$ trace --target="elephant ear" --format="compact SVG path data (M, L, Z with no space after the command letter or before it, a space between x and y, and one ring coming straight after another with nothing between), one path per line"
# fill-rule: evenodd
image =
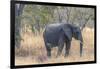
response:
M72 39L72 31L68 26L67 28L65 27L61 28L63 29L65 35L68 39L69 40L71 41Z

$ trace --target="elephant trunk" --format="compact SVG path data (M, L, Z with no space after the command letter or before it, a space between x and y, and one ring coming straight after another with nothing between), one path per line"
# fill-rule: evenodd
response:
M83 46L83 38L81 36L80 43L80 58L82 56Z

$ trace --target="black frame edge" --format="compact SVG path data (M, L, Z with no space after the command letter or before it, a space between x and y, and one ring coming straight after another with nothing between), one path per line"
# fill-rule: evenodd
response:
M11 45L10 50L10 56L11 54L10 63L10 68L12 68L10 69L15 68L15 60L14 62L15 58L15 50L14 52L15 46L14 47L15 43L14 40L15 40L14 36L15 38L14 32L15 34L15 9L14 11L15 7L15 2L14 1L10 1L11 5L10 3L10 23L11 21L10 26L10 47ZM13 57L12 55L13 53Z
M94 46L95 50L94 48L95 55L94 56L95 60L94 60L97 64L97 6L95 6L95 8L93 9L95 9L94 13L95 17L94 21L95 20L94 24L95 22L95 27L94 30L95 28L94 32L95 30L94 35L94 44L95 48Z
M97 38L96 40L97 36L97 33L96 35L97 31L96 32L97 28L96 26L97 22L97 19L96 21L97 18L96 19L97 16L97 9L96 5L87 5L73 4L57 3L43 2L38 2L34 1L36 2L32 1L9 1L11 2L10 6L11 4L10 12L11 10L10 15L11 13L10 18L11 22L10 25L11 23L10 27L11 25L10 30L10 50L11 48L10 53L10 57L11 55L10 62L10 67L11 69L20 68L24 68L37 67L41 67L56 66L70 65L74 65L87 64L91 64L89 63L94 64L92 63L97 63L97 51L96 53L97 49ZM29 65L23 65L19 66L21 65L16 66L18 65L15 66L15 45L14 47L15 43L15 41L14 43L15 39L14 36L15 38L14 32L15 34L15 12L14 8L15 10L15 5L16 3L23 4L30 4L45 5L49 5L53 6L51 5L56 6L65 6L78 7L93 8L94 8L95 12L94 10L95 15L94 13L95 17L95 26L94 30L95 28L94 32L95 30L94 35L95 35L94 38L94 47L95 45L94 49L95 47L94 52L94 61L90 61L80 62L64 63L60 63L48 64L43 64ZM13 53L13 57L12 55Z
M96 6L97 5L91 5L79 4L75 4L65 3L61 3L49 2L44 2L32 1L14 1L15 3L24 4L34 4L32 3L40 5L45 5L58 6L66 6L75 7L79 7L92 8Z
M32 65L25 65L15 66L15 68L26 68L39 67L48 67L59 66L63 66L67 65L65 66L70 65L76 65L87 64L91 64L89 63L94 64L97 62L93 61L88 61L86 62L78 62L66 63L58 63L48 64L44 64Z

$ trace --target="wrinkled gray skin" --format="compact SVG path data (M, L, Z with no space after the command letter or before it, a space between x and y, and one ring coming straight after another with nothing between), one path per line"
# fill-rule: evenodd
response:
M69 55L69 51L71 46L70 47L72 39L73 36L76 40L80 40L80 56L82 56L82 49L83 43L82 45L83 40L80 28L72 25L71 24L61 23L57 23L55 24L51 24L47 25L44 32L43 33L43 34L45 45L47 52L47 56L50 57L51 57L51 49L54 47L58 47L57 57L56 55L57 58L61 53L64 46L64 42L66 44L65 47L66 45L65 50L65 57Z

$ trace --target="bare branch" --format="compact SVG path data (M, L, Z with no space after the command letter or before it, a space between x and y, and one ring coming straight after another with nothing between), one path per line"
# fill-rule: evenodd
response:
M86 25L92 16L93 15L89 15L89 16L86 20L85 18L85 22L81 28L82 31L83 29Z

